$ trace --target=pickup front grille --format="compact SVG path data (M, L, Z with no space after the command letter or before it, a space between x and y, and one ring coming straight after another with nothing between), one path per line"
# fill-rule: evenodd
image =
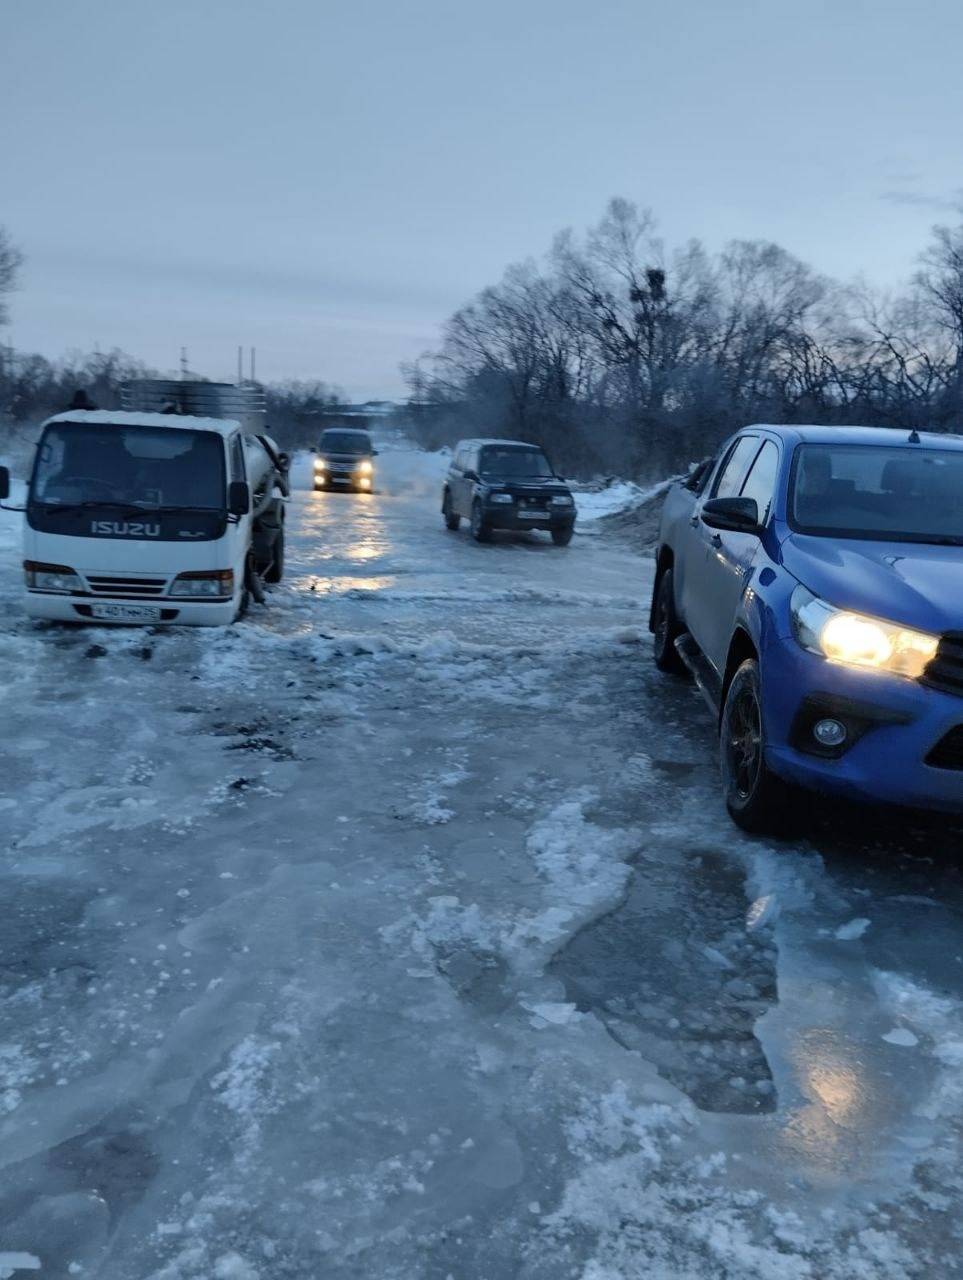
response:
M957 725L946 734L934 747L925 759L925 763L933 767L949 770L963 771L963 725Z
M963 632L945 633L941 638L936 655L927 666L921 679L922 683L930 687L963 697Z
M131 598L140 598L163 595L167 579L147 578L141 577L95 576L87 575L87 582L93 595L121 596Z

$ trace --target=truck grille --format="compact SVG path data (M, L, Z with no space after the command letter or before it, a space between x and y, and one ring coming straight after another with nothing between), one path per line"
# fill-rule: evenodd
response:
M93 595L121 596L131 598L153 597L163 595L166 584L166 579L134 577L94 576L88 575L86 580Z
M941 638L936 655L927 666L921 680L924 685L963 697L963 632L945 633Z
M958 725L949 731L936 745L925 759L925 763L933 767L949 770L963 771L963 725Z

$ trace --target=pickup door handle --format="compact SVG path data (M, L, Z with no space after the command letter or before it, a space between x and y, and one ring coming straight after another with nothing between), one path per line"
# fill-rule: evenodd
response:
M693 527L698 527L699 523L699 516L697 513L693 513L689 518L689 524Z
M721 537L718 533L712 535L710 540L712 545L717 548L723 545Z

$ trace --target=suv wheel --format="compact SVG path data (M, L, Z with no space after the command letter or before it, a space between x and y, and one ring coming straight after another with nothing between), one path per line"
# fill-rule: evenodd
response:
M471 518L471 535L478 542L488 542L491 538L491 529L484 516L481 504L477 499L473 502Z
M452 509L450 492L446 488L444 496L442 512L446 528L451 531L458 531L461 517Z
M789 787L768 768L765 761L765 738L760 673L756 660L748 659L741 664L729 685L721 718L720 739L720 762L727 809L733 820L746 831L759 834L784 834L791 818L792 793Z
M562 528L551 530L552 540L555 546L568 546L572 540L574 532L574 525Z
M675 647L675 640L682 634L684 629L678 619L675 608L673 571L669 568L664 571L656 582L653 606L653 655L655 663L659 670L674 674L684 674L685 667Z

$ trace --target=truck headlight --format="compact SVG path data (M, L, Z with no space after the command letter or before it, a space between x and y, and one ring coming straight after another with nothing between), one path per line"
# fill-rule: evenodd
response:
M314 463L314 468L315 472L321 472L325 470L326 466L324 459L319 458L315 458Z
M573 505L573 498L569 495L556 495L551 498L551 504L561 506L569 506Z
M232 570L208 571L189 572L178 575L171 587L170 595L174 596L196 598L221 598L233 596L234 587L234 575Z
M884 671L918 679L937 652L939 637L850 611L836 609L800 585L791 596L791 617L795 638L801 646L834 662Z
M30 590L59 594L82 593L84 589L81 579L71 567L28 561L23 563L26 587Z
M512 494L508 493L495 492L489 495L489 500L491 503L506 504L511 504L514 500Z
M363 475L370 475L373 469L372 464L369 460L365 459L360 462L358 470Z

